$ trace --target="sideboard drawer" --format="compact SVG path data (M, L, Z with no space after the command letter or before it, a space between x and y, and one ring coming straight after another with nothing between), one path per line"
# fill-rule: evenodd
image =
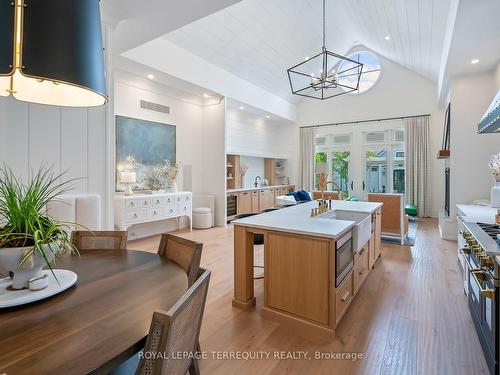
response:
M174 205L171 205L164 208L164 216L168 217L175 216L177 213Z
M166 199L163 197L156 197L152 198L152 203L153 207L157 208L158 207L162 207L166 206Z
M140 208L139 201L135 199L129 199L125 200L125 206L127 211L134 211Z
M138 199L139 205L139 207L144 208L148 208L153 206L153 199L151 198L141 198L143 199Z
M142 221L146 219L147 215L147 210L143 209L137 209L139 210L129 211L126 214L126 222L133 222Z
M147 218L150 219L155 220L160 218L164 216L164 208L158 207L154 207L156 208L149 208L147 211Z

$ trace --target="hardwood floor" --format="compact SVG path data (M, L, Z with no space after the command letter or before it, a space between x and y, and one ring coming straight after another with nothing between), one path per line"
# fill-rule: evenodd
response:
M213 271L201 335L201 348L208 353L208 360L201 360L201 372L207 374L404 374L454 375L489 374L468 309L466 297L463 292L460 267L456 257L456 242L440 240L436 220L429 219L420 221L415 246L409 247L383 243L383 252L339 326L335 338L315 335L263 318L260 313L263 280L255 280L256 310L244 311L232 307L233 279L233 227L178 233L183 237L203 242L202 266ZM269 359L249 360L217 359L216 355L223 356L223 351L258 352L271 353ZM129 242L128 248L156 252L160 237L146 239ZM355 361L348 359L315 359L316 352L326 356L333 353L362 353L363 359ZM281 352L307 352L311 359L275 359L274 354ZM256 249L256 264L262 264L262 249Z

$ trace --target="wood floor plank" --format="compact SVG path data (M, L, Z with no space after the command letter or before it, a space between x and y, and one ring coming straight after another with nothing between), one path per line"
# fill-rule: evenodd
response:
M256 310L245 311L232 307L233 287L233 240L232 227L178 233L183 237L204 243L201 265L211 270L212 274L200 340L203 351L243 351L256 352L307 351L311 357L316 353L363 353L363 359L359 361L325 359L281 360L272 358L252 361L209 358L200 362L201 372L205 374L343 374L446 374L454 375L489 374L469 312L462 286L460 267L456 255L456 242L440 240L436 219L426 219L419 222L415 246L409 247L383 242L383 256L375 265L337 329L335 338L309 333L263 318L260 313L263 297L263 280L255 280ZM160 237L153 237L128 243L130 248L156 252ZM262 264L262 248L256 248L256 264Z

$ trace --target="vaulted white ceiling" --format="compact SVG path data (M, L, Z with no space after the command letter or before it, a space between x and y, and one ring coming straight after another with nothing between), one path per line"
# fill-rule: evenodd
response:
M290 92L286 69L310 56L320 52L322 40L321 0L245 0L166 34L164 38L214 64L290 101L297 101ZM327 0L327 48L334 52L344 54L357 45L362 45L407 68L429 79L437 82L440 68L450 0Z

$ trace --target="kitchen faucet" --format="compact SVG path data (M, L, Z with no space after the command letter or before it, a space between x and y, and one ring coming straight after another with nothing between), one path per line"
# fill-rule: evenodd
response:
M254 185L256 189L257 188L259 184L258 184L257 180L260 179L258 180L262 181L262 178L260 176L256 176L255 179Z

